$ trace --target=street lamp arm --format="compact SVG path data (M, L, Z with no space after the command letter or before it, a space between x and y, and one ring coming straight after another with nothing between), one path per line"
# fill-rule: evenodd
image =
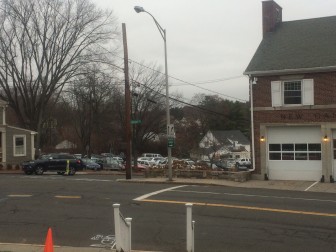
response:
M149 12L144 10L143 12L145 12L150 15L153 19L162 37L165 42L166 40L165 35L165 31L158 22L153 15Z

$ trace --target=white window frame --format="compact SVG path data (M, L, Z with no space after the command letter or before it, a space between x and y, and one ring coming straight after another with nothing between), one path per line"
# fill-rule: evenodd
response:
M297 143L272 143L268 144L268 160L271 161L321 161L322 159L322 144L320 143L312 143L301 142ZM279 145L281 149L277 150L270 150L270 145ZM293 159L285 159L283 158L283 154L291 154L293 155ZM284 150L283 147L285 145L293 145L293 149L291 150ZM306 149L304 150L299 150L297 149L297 145L306 145ZM319 150L309 149L310 144L311 145L317 145L319 146ZM276 154L280 155L280 159L276 159L270 158L271 154ZM296 154L305 154L307 158L305 159L299 159ZM318 159L310 158L310 154L317 154L320 158Z
M26 139L26 135L13 135L13 156L16 157L22 156L26 156L26 147L27 143ZM19 153L18 155L17 151L16 140L18 138L22 138L23 140L23 153Z
M291 80L277 81L272 81L271 84L272 103L272 107L289 106L297 106L310 105L314 105L314 80L312 79L304 79L300 80L295 79ZM299 104L285 104L284 101L284 83L287 82L301 82L301 103Z
M281 89L282 87L282 102L284 106L295 106L302 105L303 101L303 85L301 80L292 80L288 81L283 81L282 84ZM300 89L301 90L292 90L297 92L300 91L300 97L301 101L300 103L296 103L286 104L285 101L285 94L286 90L285 89L285 85L286 83L290 84L299 83ZM287 98L290 97L289 95Z

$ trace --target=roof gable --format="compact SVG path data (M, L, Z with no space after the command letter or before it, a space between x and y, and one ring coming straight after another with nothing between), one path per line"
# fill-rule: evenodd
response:
M245 74L265 74L269 72L299 70L303 71L309 69L336 68L336 20L336 16L327 17L294 21L282 22L274 32L270 32L265 35L253 57L244 73Z
M221 143L226 145L233 144L233 142L237 141L239 144L246 145L250 144L249 140L247 138L241 131L237 130L218 131L212 131L211 129L211 132L216 139Z

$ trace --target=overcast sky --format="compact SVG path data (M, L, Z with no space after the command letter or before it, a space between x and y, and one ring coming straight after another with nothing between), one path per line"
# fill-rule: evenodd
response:
M141 6L153 15L159 23L167 32L168 69L170 88L170 93L177 92L181 93L186 100L191 99L193 95L199 93L216 94L223 98L242 101L248 100L248 78L243 73L262 39L262 0L93 0L99 7L112 9L121 27L122 23L126 24L129 58L137 62L155 63L162 67L164 73L164 52L163 41L152 18L146 13L138 13L134 12L134 6ZM279 0L275 1L282 7L283 21L288 21L336 15L336 0Z

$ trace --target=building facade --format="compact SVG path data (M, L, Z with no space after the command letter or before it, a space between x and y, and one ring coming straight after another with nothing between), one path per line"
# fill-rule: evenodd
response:
M336 16L284 22L282 20L282 9L275 1L263 1L263 39L244 73L250 77L250 91L251 111L254 141L253 141L255 172L262 178L276 180L291 180L328 181L333 182L336 175L336 59L335 55L336 51Z
M6 120L6 113L7 103L1 100L0 101L0 163L2 166L13 165L11 166L19 165L21 162L29 160L34 159L35 152L35 148L34 144L36 132L29 130L11 126L7 125Z

